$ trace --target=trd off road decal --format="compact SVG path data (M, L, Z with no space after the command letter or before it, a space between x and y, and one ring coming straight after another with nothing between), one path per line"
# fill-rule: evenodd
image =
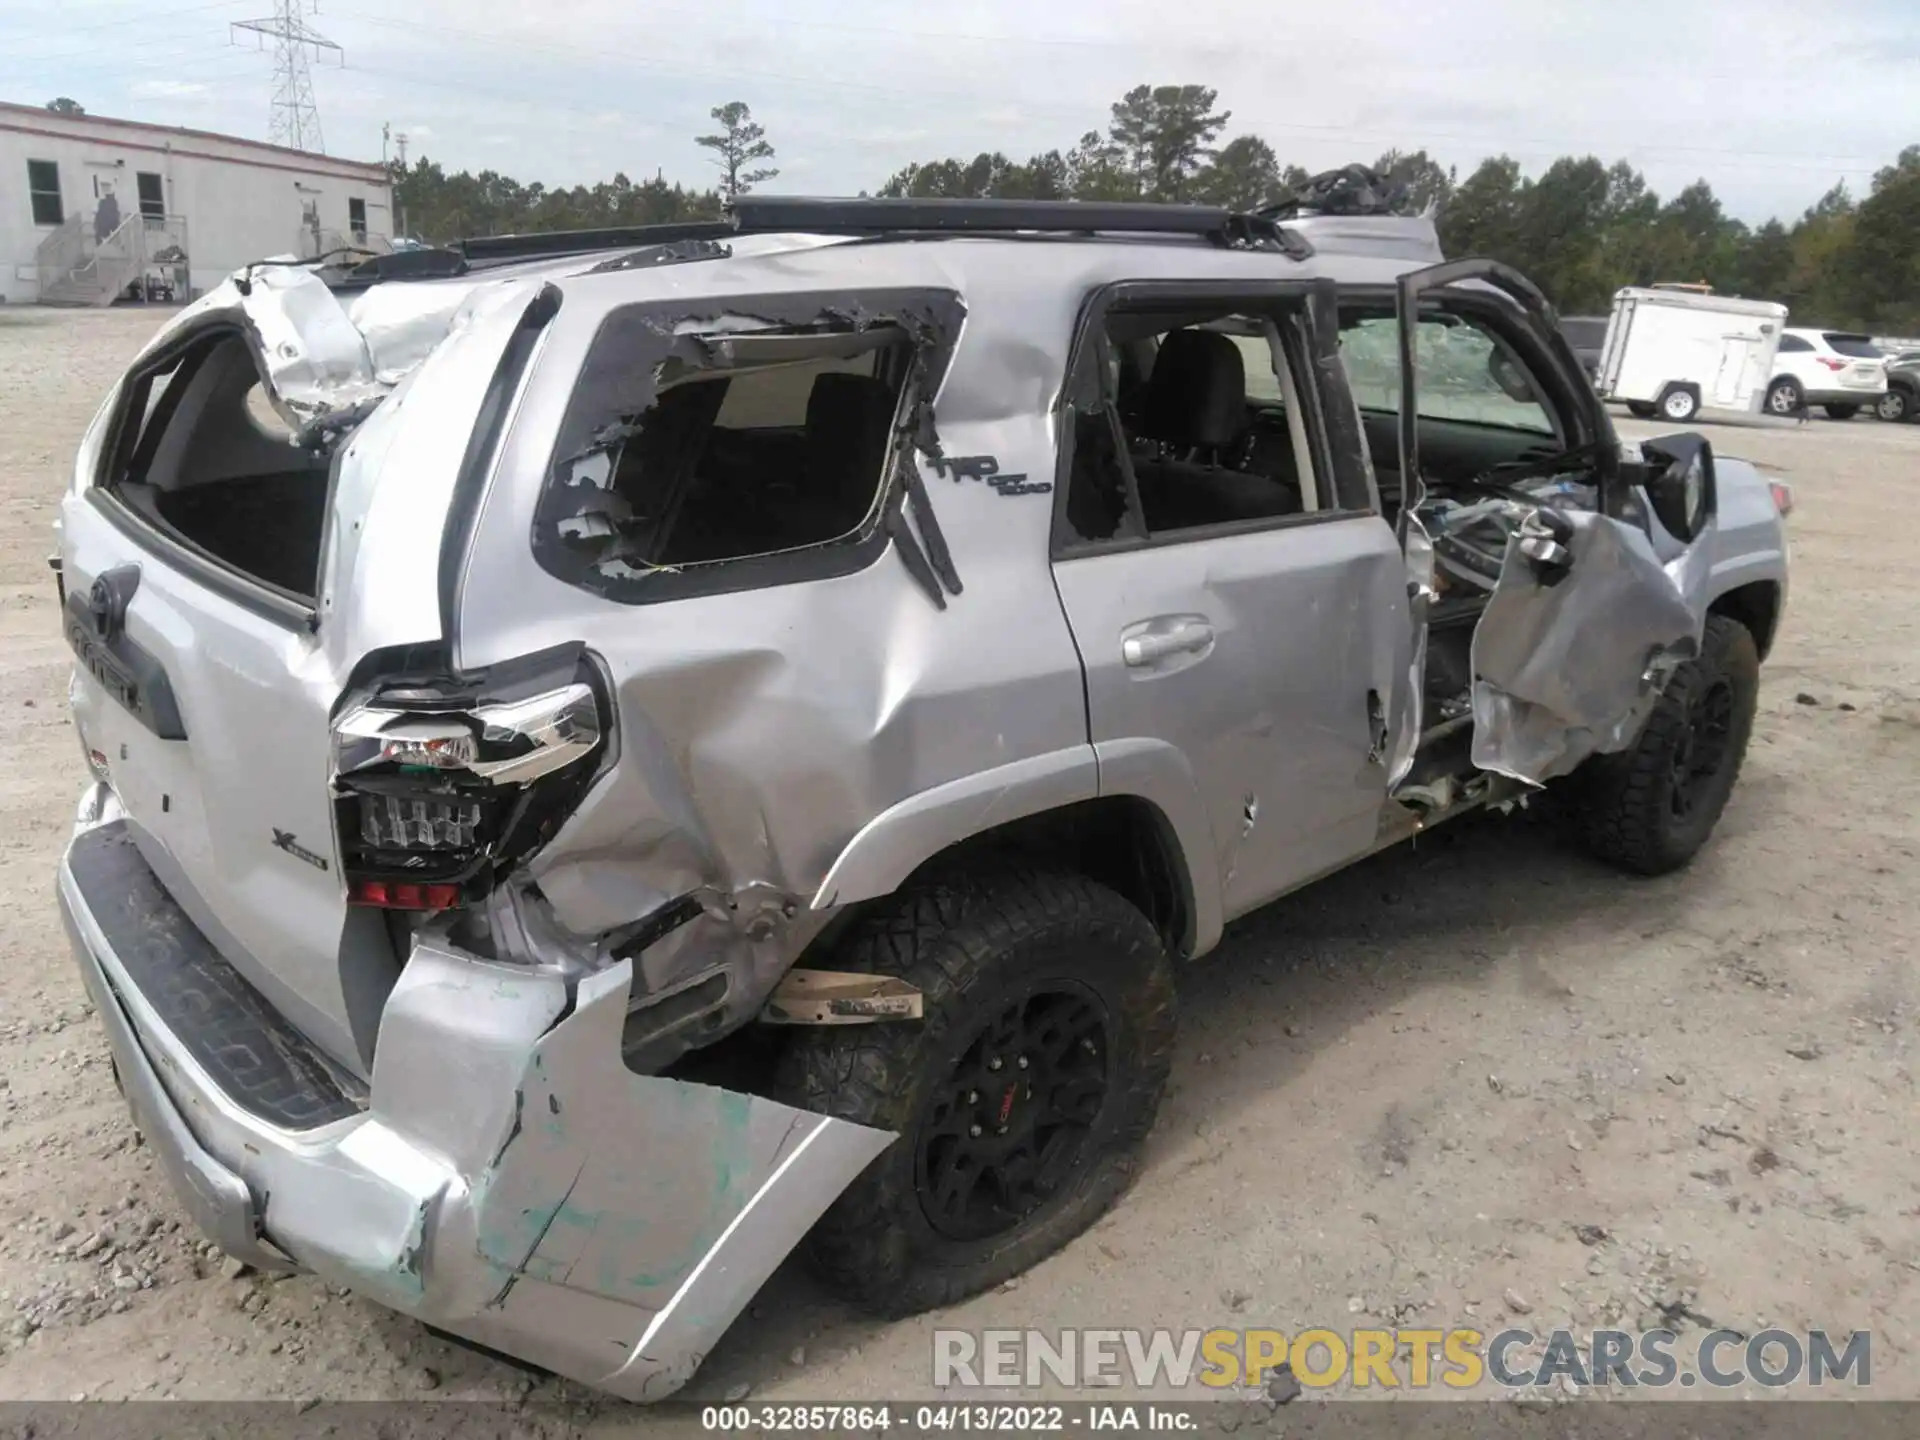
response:
M956 483L965 479L984 481L1003 497L1051 493L1053 486L1049 481L1034 482L1024 473L1001 474L995 457L987 455L959 457L932 456L927 460L937 475L950 475Z

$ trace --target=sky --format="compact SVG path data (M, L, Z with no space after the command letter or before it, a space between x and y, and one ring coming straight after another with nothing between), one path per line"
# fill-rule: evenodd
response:
M907 162L1001 150L1018 160L1105 127L1111 102L1137 83L1212 85L1232 117L1225 135L1260 134L1285 162L1316 170L1422 146L1464 177L1486 155L1510 153L1531 173L1569 152L1632 161L1663 196L1704 177L1738 218L1793 218L1841 179L1859 196L1905 145L1920 144L1920 0L1334 0L944 0L939 5L863 0L320 0L304 0L308 27L342 47L313 61L313 84L327 153L378 160L383 126L449 169L488 169L552 185L654 175L705 187L716 174L692 138L711 129L712 107L746 101L778 149L772 192L827 194L873 189ZM271 15L275 0L0 0L0 99L33 104L69 95L93 113L267 138L273 56L230 22Z

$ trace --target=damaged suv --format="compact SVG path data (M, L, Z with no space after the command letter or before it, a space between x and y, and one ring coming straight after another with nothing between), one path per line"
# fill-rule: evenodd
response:
M722 225L475 241L332 274L291 262L254 265L175 317L136 360L86 433L59 522L74 718L90 772L58 894L129 1105L196 1222L233 1256L265 1269L307 1269L451 1333L637 1400L674 1391L796 1245L842 1291L891 1313L936 1306L1004 1280L1073 1239L1126 1187L1169 1071L1176 964L1207 954L1230 919L1453 816L1562 789L1600 853L1646 874L1684 865L1707 839L1735 781L1786 585L1781 493L1695 436L1623 448L1534 287L1496 263L1442 263L1429 221L1321 210L746 198Z

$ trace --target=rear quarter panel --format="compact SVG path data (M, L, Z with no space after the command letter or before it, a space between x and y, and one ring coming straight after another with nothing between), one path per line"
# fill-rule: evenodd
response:
M855 573L694 598L625 605L565 584L537 565L530 545L535 504L572 386L601 318L615 305L659 296L632 292L610 275L571 282L507 438L476 523L459 597L457 661L475 668L566 641L584 641L609 667L618 709L619 759L532 867L543 891L567 927L589 934L630 921L684 892L702 889L742 904L771 897L777 910L804 910L842 851L869 820L908 797L999 766L1087 746L1083 681L1047 562L1051 493L1018 493L920 468L964 587L938 610L890 547ZM969 313L934 410L947 456L994 456L1002 476L1022 472L1051 488L1055 457L1052 411L1078 296L1015 281L987 296L968 294ZM695 314L724 309L724 299L701 294Z

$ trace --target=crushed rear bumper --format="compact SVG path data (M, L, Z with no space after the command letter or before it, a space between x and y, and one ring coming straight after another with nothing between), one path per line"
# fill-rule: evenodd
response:
M134 1117L198 1227L229 1253L265 1269L303 1268L456 1334L633 1400L660 1399L680 1386L818 1214L894 1137L747 1094L627 1071L620 1050L630 973L626 964L578 983L435 946L417 945L384 1009L370 1089L337 1072L240 981L152 878L109 792L91 791L58 875L62 912Z

